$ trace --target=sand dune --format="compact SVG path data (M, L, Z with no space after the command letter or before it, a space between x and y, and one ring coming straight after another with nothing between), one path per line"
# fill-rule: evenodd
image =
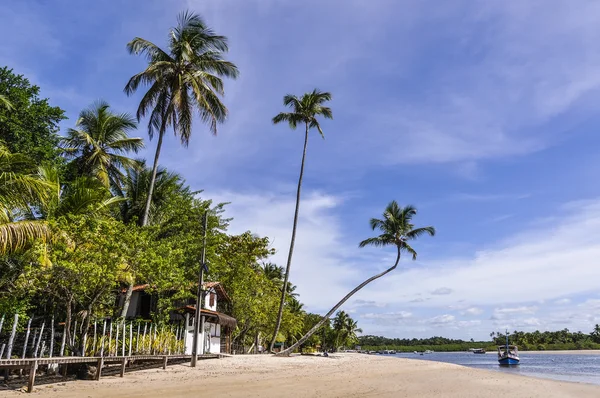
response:
M118 377L105 377L98 381L76 381L57 384L41 385L30 395L49 397L148 397L152 398L212 396L217 397L441 397L497 397L501 395L516 397L600 397L600 386L555 381L517 376L442 363L356 354L336 354L329 357L304 357L278 358L266 355L258 356L239 356L215 360L199 361L199 368L193 369L187 364L170 366L167 370L155 369L127 373L123 379ZM23 393L2 391L0 396L13 397L24 397Z

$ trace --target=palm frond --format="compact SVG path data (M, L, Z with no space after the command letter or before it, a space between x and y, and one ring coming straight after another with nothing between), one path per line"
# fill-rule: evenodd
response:
M0 255L10 254L22 249L29 245L35 241L45 242L51 239L52 235L51 230L45 222L41 221L30 221L21 221L4 223L0 223Z

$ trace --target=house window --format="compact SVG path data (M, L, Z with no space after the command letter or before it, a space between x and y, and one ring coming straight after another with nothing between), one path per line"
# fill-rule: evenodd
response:
M215 295L216 297L215 293L211 292L210 295L210 300L209 304L211 308L212 307L215 305Z

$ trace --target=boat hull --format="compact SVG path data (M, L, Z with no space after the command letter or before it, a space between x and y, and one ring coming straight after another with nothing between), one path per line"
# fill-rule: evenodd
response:
M500 358L502 359L498 359L500 365L518 365L519 363L519 359L513 358Z

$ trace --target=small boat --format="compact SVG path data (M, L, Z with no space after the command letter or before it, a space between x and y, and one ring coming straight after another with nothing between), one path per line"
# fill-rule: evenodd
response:
M423 353L427 354L431 354L435 351L430 350L427 350Z
M520 361L518 354L518 347L515 345L509 345L508 336L508 330L506 333L506 344L502 346L498 346L498 360L500 365L518 365Z
M414 351L414 354L418 354L418 352L416 351Z
M472 353L473 352L475 354L486 354L486 350L482 348L476 348L478 349L473 349Z

